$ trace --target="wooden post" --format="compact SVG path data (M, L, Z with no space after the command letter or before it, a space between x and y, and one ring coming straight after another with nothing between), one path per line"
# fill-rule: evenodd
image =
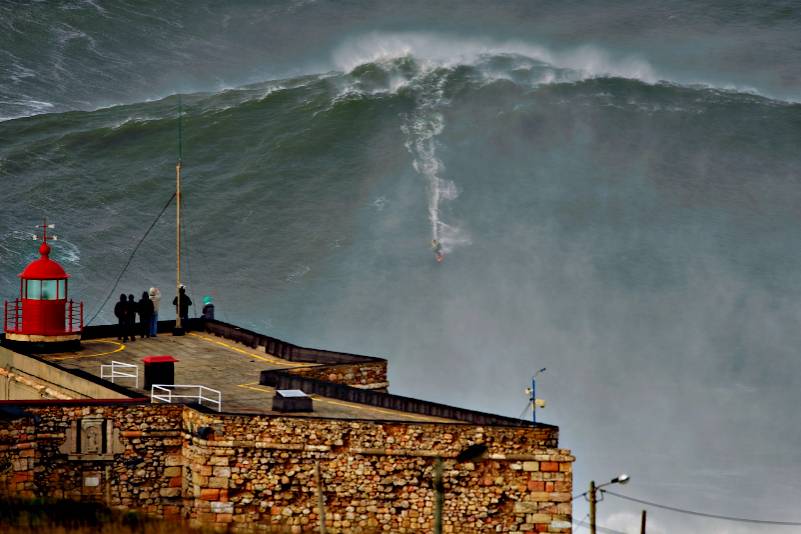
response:
M646 510L642 510L641 519L641 525L640 534L645 534L646 532L646 514L647 514Z
M588 496L589 496L589 504L590 526L590 530L591 534L596 534L596 487L594 481L590 481Z

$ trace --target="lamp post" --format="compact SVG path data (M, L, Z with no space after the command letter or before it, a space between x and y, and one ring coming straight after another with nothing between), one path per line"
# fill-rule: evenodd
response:
M434 466L433 483L435 495L434 524L434 534L442 534L442 514L444 502L443 467L443 461L441 457L437 456L434 461ZM487 446L482 444L473 444L460 451L456 458L456 463L466 462L480 459L487 453Z
M596 491L604 487L613 484L626 484L630 478L627 474L623 473L606 483L596 486L594 479L590 482L588 494L590 510L589 508L590 520L590 530L591 534L596 534L596 508L597 498Z

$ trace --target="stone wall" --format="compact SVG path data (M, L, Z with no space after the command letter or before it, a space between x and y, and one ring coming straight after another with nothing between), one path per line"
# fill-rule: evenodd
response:
M285 371L294 374L325 381L348 385L354 387L382 391L386 391L389 385L387 378L387 361L372 362L304 367L289 369Z
M180 424L183 405L96 405L82 406L70 404L48 406L35 405L24 408L29 416L11 421L0 420L0 492L20 496L43 496L81 500L100 500L120 509L134 509L162 517L179 517L183 508L182 466L183 435ZM75 449L75 439L82 422L87 429L97 422L97 429L103 428L102 421L107 421L107 432L99 430L95 444L86 439ZM4 472L2 467L10 462L12 470Z
M554 427L508 427L309 418L212 414L181 406L141 404L81 405L25 405L26 415L12 414L0 420L0 491L5 494L99 500L119 508L135 509L170 519L185 517L195 522L244 531L289 532L315 532L318 524L317 491L322 490L329 533L428 532L432 530L434 495L432 484L434 459L443 458L445 495L443 519L444 532L570 532L573 456L558 447L558 430ZM457 453L472 444L485 444L488 452L481 461L456 462ZM315 465L320 465L321 487L316 482Z

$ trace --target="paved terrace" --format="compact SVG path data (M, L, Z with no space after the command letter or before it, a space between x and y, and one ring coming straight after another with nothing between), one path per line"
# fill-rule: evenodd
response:
M66 369L79 369L100 378L102 365L115 361L137 365L139 369L139 388L135 387L133 378L117 378L114 383L127 388L143 397L150 397L150 391L144 390L144 365L141 358L156 355L169 355L179 360L175 365L175 383L201 385L218 390L222 393L222 411L228 413L255 413L288 415L270 410L275 388L259 384L261 371L320 366L316 363L291 361L266 352L262 347L255 348L239 342L201 331L190 331L184 336L173 336L168 333L161 333L155 338L138 338L133 342L123 342L114 337L105 337L83 340L81 349L75 352L64 352L35 355ZM449 419L378 407L312 394L315 410L311 413L292 413L291 416L322 417L349 419L386 420L428 422L455 422Z

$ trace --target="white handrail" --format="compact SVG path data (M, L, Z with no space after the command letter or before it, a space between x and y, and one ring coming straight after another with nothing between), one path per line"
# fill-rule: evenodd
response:
M138 367L133 364L129 364L117 361L112 361L111 364L101 364L101 379L109 379L113 384L115 378L135 378L135 387L138 388L139 379L138 372ZM131 373L119 369L121 368L128 371L134 371Z
M172 403L174 399L183 399L188 398L195 399L198 403L202 405L204 401L217 405L217 412L221 412L221 392L217 390L201 385L182 385L160 384L153 384L151 388L151 403L156 400L168 403ZM187 395L177 395L172 388L197 388L197 394ZM217 397L215 398L204 396L204 392L208 392L213 396ZM160 390L157 395L156 390Z

